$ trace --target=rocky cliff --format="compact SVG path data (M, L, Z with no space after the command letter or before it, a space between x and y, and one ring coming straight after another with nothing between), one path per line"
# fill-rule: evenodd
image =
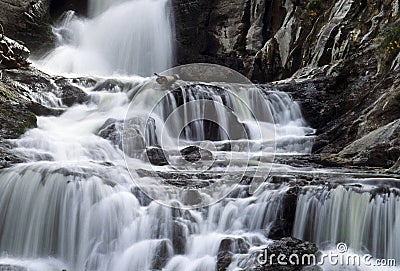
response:
M32 50L44 50L52 45L52 34L50 24L51 20L49 12L50 0L32 0L28 1L20 0L0 0L0 20L4 27L5 31L10 38L23 42Z

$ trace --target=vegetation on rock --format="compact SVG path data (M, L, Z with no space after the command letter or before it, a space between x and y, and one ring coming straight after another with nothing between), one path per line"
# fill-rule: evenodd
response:
M389 56L393 56L400 52L400 20L393 25L389 27L388 28L385 32L385 36L383 41L382 42L381 47L385 49L386 54Z

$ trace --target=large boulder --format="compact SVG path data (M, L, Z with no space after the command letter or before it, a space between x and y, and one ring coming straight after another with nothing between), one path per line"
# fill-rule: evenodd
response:
M165 151L162 148L158 147L152 147L146 149L147 156L150 163L157 166L162 166L169 165L168 159L167 159Z

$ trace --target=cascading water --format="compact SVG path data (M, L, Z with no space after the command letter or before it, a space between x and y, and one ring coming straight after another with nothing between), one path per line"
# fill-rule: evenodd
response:
M107 76L115 74L135 74L145 76L149 76L156 72L161 72L172 66L173 58L173 31L171 14L168 0L161 0L149 1L145 0L117 1L101 1L94 0L90 1L93 18L87 19L78 18L71 12L67 13L61 23L53 29L57 39L57 47L43 59L35 62L40 69L53 74L65 74L70 73L84 75L94 75Z
M328 248L341 242L345 243L355 251L358 252L362 251L378 258L387 258L400 260L400 246L399 242L400 234L400 198L395 190L386 192L361 189L357 188L346 188L340 186L334 189L330 189L310 190L299 196L298 200L295 224L293 233L295 237L305 240L309 240L317 243L322 248Z
M180 210L167 207L151 200L140 191L130 177L125 165L122 152L116 143L98 136L102 126L110 119L120 120L124 118L131 97L146 80L138 78L132 78L121 83L123 91L107 91L102 82L91 88L82 88L91 96L88 103L67 108L65 113L58 117L38 117L38 127L29 131L20 139L13 141L15 152L28 161L3 171L0 175L0 250L2 254L0 264L11 264L35 271L52 270L157 270L186 271L215 270L218 251L224 239L242 243L239 253L247 253L249 248L268 243L268 232L276 220L282 199L287 190L286 185L276 186L265 182L254 196L247 195L247 185L239 185L235 193L210 207L192 210ZM289 101L287 94L273 92L271 98L266 94L265 106L271 107L283 127L296 122L297 115L296 106L283 109L282 104ZM207 88L197 87L186 91L191 94L193 99L198 99ZM47 105L59 108L59 103L54 98L55 93L48 93L49 100ZM211 98L219 102L221 97L211 91ZM171 205L180 206L178 201ZM168 111L166 107L159 113Z

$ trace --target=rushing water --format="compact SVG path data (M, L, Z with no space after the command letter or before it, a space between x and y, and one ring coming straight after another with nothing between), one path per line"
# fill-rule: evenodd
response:
M172 21L167 0L107 1L91 0L90 5L93 15L91 19L78 18L71 12L67 13L58 25L53 30L57 38L57 47L36 64L43 70L52 73L71 73L84 75L138 74L146 77L156 72L161 72L172 66L173 58L173 32Z
M228 271L236 271L247 267L244 259L270 242L268 236L280 214L285 197L297 176L330 174L335 176L335 172L304 167L298 168L263 160L259 152L274 153L279 157L310 154L315 132L303 119L299 105L288 94L271 90L255 95L257 89L229 84L214 86L198 82L170 93L156 106L152 108L156 92L146 91L134 111L139 115L142 109L152 109L151 117L144 121L132 118L136 128L145 130L147 134L135 134L132 140L136 170L129 173L122 146L123 123L133 97L152 79L132 75L147 76L170 67L173 59L173 30L168 1L162 0L107 1L91 0L89 19L77 18L73 12L68 12L54 29L59 45L36 65L52 73L109 76L108 80L95 78L97 84L88 86L75 85L89 95L88 102L68 107L63 104L58 89L32 98L49 107L65 110L61 116L38 117L38 128L29 130L19 139L12 141L14 152L27 161L0 172L0 265L22 266L31 271L69 270L78 271L100 270L133 271L159 270L172 271L215 271L218 253L223 244L229 243L234 256ZM323 249L327 249L339 242L346 242L357 253L369 252L375 257L390 257L400 260L400 239L399 197L396 190L380 190L376 188L357 188L369 180L360 180L350 186L318 185L300 188L293 231L295 237L316 242ZM138 180L150 186L153 179L159 175L167 181L182 181L188 184L190 176L198 176L194 184L225 182L238 174L242 174L239 185L232 187L228 195L210 206L192 209L170 208L152 200L138 186ZM178 155L181 148L211 140L216 148L210 149L217 162L211 166L207 172L194 166L190 171L181 172L169 165L155 168L145 159L143 141L150 147L158 146L163 139L161 131L169 116L180 108L184 110L167 128L167 144L162 144L172 157ZM215 107L215 122L228 129L221 129L213 124L202 120L208 112L199 101L205 100L220 105ZM248 173L255 169L262 178L261 187L253 194L249 193L249 181L256 177ZM256 119L226 89L238 87L237 95L248 104ZM229 127L242 127L245 133L230 138ZM272 166L272 175L292 181L280 183L268 176ZM173 199L168 204L176 207L184 207L185 202ZM197 120L182 128L182 124L192 118ZM242 157L250 158L253 163L244 163ZM227 171L226 162L236 161ZM130 75L123 78L114 74ZM341 178L350 178L346 172ZM242 147L250 142L250 148ZM155 187L155 197L159 187Z
M269 242L266 237L277 216L281 200L287 189L284 185L276 187L267 183L253 196L246 196L246 186L238 186L235 197L229 197L209 207L195 210L182 210L169 208L149 199L138 190L125 167L122 152L115 143L98 136L98 131L108 119L124 119L131 95L143 84L144 78L125 79L122 92L92 91L93 87L84 89L91 97L90 102L68 108L60 117L38 117L38 127L29 131L20 139L14 141L16 153L26 158L28 162L3 171L0 176L0 248L4 258L0 262L21 265L37 270L148 270L164 268L168 270L215 270L217 252L223 239L241 240L250 247ZM299 108L285 93L271 92L265 96L264 106L271 108L278 124L284 127L302 123ZM58 107L60 103L50 93L47 105ZM297 126L295 136L303 129L303 138L310 128ZM192 94L206 90L199 86L191 90ZM297 149L303 153L310 147ZM218 95L212 94L215 99L219 100ZM164 113L169 110L159 110Z

